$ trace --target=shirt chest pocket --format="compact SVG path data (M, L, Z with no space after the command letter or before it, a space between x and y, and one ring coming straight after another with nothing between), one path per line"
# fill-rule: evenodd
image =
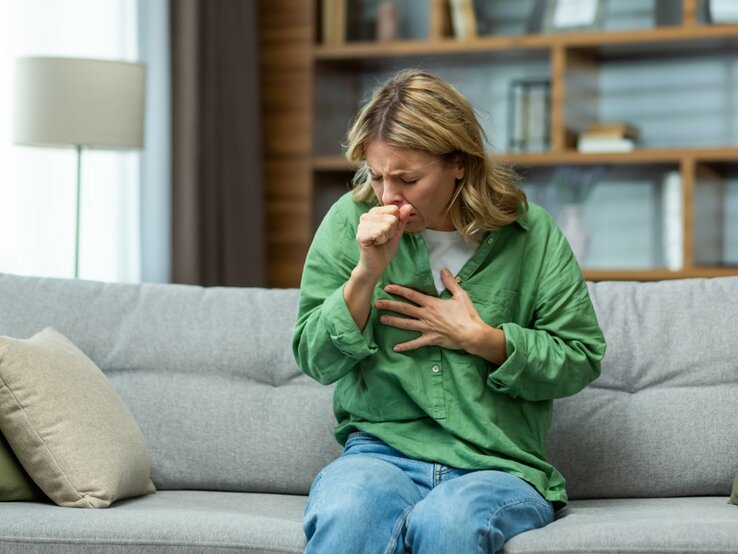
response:
M488 289L475 287L473 291L467 291L482 320L489 325L495 327L513 321L515 309L516 292L504 289Z

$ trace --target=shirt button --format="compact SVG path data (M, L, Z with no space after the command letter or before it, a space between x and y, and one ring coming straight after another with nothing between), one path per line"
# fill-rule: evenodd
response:
M440 371L440 367L438 365L434 365L432 366L432 370L434 373L438 373Z
M457 283L461 283L461 277L456 275L455 280Z
M488 245L492 245L493 244L495 239L493 238L489 238L487 241Z

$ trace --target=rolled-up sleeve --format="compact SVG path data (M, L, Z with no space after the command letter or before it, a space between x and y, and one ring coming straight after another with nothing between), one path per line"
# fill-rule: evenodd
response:
M532 401L549 400L574 394L596 379L600 373L601 362L605 352L605 339L597 321L585 280L566 240L557 228L552 228L549 234L545 262L535 297L534 311L531 325L525 327L515 323L503 323L499 326L505 333L507 359L502 365L492 367L488 375L488 385L500 392Z
M297 320L292 334L292 347L297 364L303 372L323 384L333 383L350 371L357 363L378 350L373 338L373 327L371 318L362 332L354 321L344 299L343 290L358 259L358 249L355 242L355 231L341 212L341 202L334 206L320 225L309 251L303 272Z

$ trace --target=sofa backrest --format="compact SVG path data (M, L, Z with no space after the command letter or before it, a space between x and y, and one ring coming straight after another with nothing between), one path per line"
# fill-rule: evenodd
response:
M556 402L548 446L549 459L565 474L570 498L729 495L738 460L738 277L638 283L603 282L589 285L592 299L608 344L600 378L579 394Z
M314 475L341 451L332 436L331 387L323 387L300 373L291 354L290 335L296 312L298 291L239 288L204 288L184 285L110 284L71 280L0 275L0 334L25 338L50 325L67 336L100 366L128 405L149 442L154 480L158 487L289 493L306 493ZM738 277L651 283L590 283L591 295L608 344L600 379L579 394L556 402L548 446L549 458L567 479L570 498L729 495L738 457Z
M27 338L49 325L68 337L102 369L130 409L148 441L152 462L152 478L159 489L200 489L286 493L306 493L315 474L341 451L333 436L332 389L315 382L298 371L291 352L290 337L296 314L298 290L242 288L204 288L184 285L108 284L77 280L32 278L0 274L0 335Z

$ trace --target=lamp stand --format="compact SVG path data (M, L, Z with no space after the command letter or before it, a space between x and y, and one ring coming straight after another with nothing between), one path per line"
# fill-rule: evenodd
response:
M80 222L81 200L81 161L82 145L75 145L77 156L76 181L76 204L75 227L75 245L74 268L74 279L79 278L79 264L80 242Z

